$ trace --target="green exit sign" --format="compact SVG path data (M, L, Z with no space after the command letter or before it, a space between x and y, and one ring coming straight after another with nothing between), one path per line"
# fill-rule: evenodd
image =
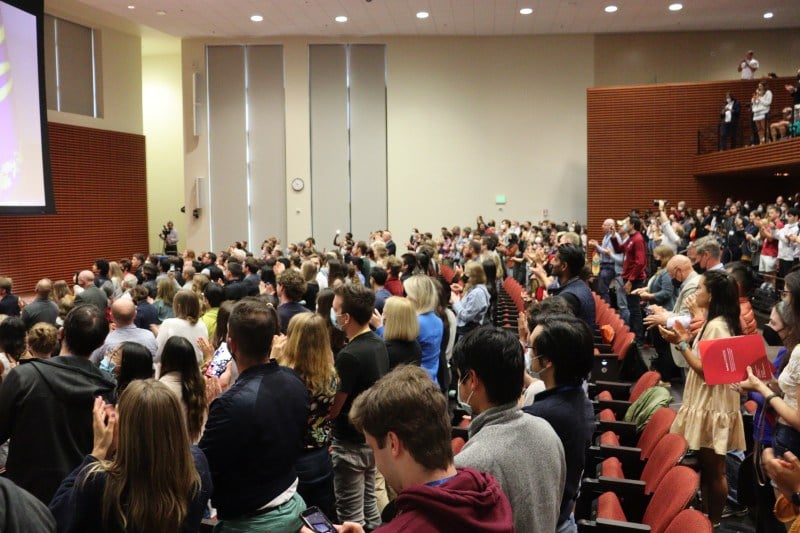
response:
M496 195L495 202L496 204L501 205L506 204L506 196L504 195Z

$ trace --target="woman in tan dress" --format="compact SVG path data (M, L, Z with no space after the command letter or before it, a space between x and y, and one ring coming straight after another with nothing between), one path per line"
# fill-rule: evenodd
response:
M680 322L676 321L674 331L659 327L660 333L664 339L678 346L689 367L681 406L671 429L672 432L682 434L686 439L690 449L697 450L701 472L701 490L704 507L714 525L720 522L728 491L725 469L725 457L728 450L744 450L746 446L742 419L739 407L739 395L727 385L707 385L704 379L703 366L697 346L700 340L708 340L741 335L741 326L739 320L738 290L735 280L723 270L706 272L701 279L696 294L696 305L706 311L706 323L692 343L690 333Z

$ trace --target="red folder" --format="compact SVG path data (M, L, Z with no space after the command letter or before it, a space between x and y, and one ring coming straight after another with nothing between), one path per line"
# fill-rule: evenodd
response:
M745 335L733 337L699 341L698 346L702 363L705 382L709 385L727 384L736 383L747 378L747 367L751 366L755 375L764 380L770 379L772 375L772 367L767 357L763 338L759 335Z

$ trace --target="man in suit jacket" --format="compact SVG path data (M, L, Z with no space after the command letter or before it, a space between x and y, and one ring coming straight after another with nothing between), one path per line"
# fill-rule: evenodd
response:
M691 319L691 315L688 305L688 297L696 292L700 278L699 274L693 270L691 259L683 255L675 255L667 264L666 269L674 284L680 288L673 309L669 311L657 306L651 306L652 313L644 318L644 324L649 328L655 327L659 325L669 328L673 327L676 321L680 321L688 330ZM659 335L655 335L655 345L658 356L655 362L656 369L661 373L662 379L667 380L678 378L678 372L676 366L684 368L688 365L681 354L673 351L671 347L661 339Z
M103 290L96 287L94 283L94 275L92 271L84 270L78 276L78 285L83 288L82 292L76 296L74 301L76 306L83 303L94 305L105 315L108 304L108 298Z

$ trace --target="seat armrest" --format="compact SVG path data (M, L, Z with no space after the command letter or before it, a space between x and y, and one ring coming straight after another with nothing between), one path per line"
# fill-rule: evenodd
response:
M601 533L622 533L626 532L635 533L645 533L651 530L650 526L644 524L604 519L598 519L593 521L587 520L579 520L577 525L580 533L584 532Z

